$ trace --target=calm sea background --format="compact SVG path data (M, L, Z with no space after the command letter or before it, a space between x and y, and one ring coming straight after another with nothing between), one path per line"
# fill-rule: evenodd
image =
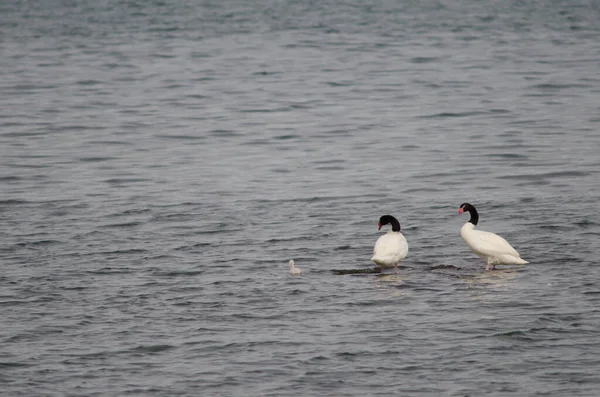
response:
M600 4L596 1L421 1L249 0L195 1L37 0L0 3L0 396L600 396ZM490 273L459 237L460 226L469 219L456 213L465 200L480 209L480 229L502 234L531 264ZM379 216L390 213L399 219L411 250L398 275L335 275L331 269L369 269ZM305 274L291 278L287 262L293 258Z

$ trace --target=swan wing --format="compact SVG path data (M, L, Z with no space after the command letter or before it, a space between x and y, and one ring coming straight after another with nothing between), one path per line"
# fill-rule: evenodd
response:
M508 255L520 257L519 253L502 237L493 233L482 231L474 230L471 242L473 244L472 248L476 251L488 255L492 255L496 256L501 255Z
M407 256L408 250L408 245L406 240L402 234L398 233L389 233L381 236L377 241L374 248L374 254L373 259L378 258L393 261L398 261L403 259Z

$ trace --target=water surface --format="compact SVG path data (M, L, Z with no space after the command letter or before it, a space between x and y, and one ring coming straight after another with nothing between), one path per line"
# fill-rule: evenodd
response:
M599 8L588 2L421 2L255 1L191 2L172 0L135 3L104 0L97 2L19 2L0 6L0 286L0 388L9 396L199 395L208 396L593 396L600 386L599 242L600 56ZM490 273L460 239L459 230L468 217L457 215L458 206L468 200L480 211L480 228L502 234L531 264ZM336 276L331 269L368 269L379 217L388 212L399 219L411 250L398 275ZM304 276L290 277L287 263L293 257Z

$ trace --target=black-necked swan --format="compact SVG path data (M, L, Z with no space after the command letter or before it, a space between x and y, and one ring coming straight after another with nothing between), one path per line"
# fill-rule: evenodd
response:
M302 274L302 270L298 268L295 267L295 263L294 260L290 260L289 262L290 268L290 273L293 275L298 275Z
M459 208L458 213L470 212L470 220L461 227L461 236L474 253L483 259L486 263L486 270L490 270L490 265L493 265L493 270L498 265L527 264L528 262L520 258L520 254L503 238L496 234L474 229L478 222L479 216L477 211L474 206L468 203L463 203Z
M390 215L385 215L379 218L378 229L379 231L383 225L392 224L392 229L385 234L379 237L374 247L374 254L371 259L374 263L383 268L389 268L394 267L394 272L397 273L399 263L408 255L408 246L406 238L400 233L400 223L396 218Z

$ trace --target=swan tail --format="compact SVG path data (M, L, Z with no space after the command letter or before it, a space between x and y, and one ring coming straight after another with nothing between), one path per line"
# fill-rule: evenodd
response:
M504 255L497 258L499 260L498 264L513 265L522 265L530 263L528 262L518 256L510 255Z
M388 257L374 256L370 260L380 267L393 267L397 261L393 260L396 258L392 257Z

